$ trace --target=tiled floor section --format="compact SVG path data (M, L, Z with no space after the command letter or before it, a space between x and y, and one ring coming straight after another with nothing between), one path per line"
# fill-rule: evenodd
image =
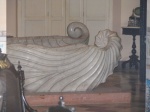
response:
M122 103L104 104L92 104L78 105L74 105L72 106L76 108L76 112L145 112L145 84L139 81L139 75L138 71L133 70L127 71L122 71L116 70L114 74L108 77L106 83L101 84L96 88L92 91L95 92L110 92L108 93L120 91L125 92L130 92L132 97L130 103ZM33 108L38 110L38 112L44 112L49 108L47 107L41 106L43 107L37 106L39 107L33 107Z

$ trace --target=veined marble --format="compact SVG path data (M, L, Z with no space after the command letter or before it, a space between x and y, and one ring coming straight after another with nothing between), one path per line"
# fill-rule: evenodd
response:
M96 35L95 44L96 45L91 46L83 44L78 44L70 45L62 47L53 48L43 47L45 46L18 44L11 44L7 46L7 51L9 60L17 67L18 61L20 61L22 66L22 68L25 72L25 88L27 91L34 92L65 92L86 91L90 91L101 83L104 83L109 75L113 74L113 72L114 68L118 65L118 61L119 61L121 57L120 52L122 47L121 44L121 40L117 35L116 33L109 30L103 30L105 31L101 31Z
M68 36L60 36L56 35L50 36L42 36L26 37L21 37L7 38L7 42L8 46L10 44L26 44L24 45L32 44L39 45L47 47L60 47L68 45L75 44L79 43L88 44L89 38L89 31L87 27L82 23L78 22L73 22L68 25L67 30Z

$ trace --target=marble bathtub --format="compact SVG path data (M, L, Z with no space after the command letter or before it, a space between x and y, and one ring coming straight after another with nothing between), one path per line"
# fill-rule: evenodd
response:
M21 66L25 73L25 84L24 86L26 91L31 92L71 92L90 91L101 83L104 83L109 75L113 74L113 71L121 57L120 52L122 48L121 44L121 40L115 32L106 29L97 33L95 40L95 45L76 44L61 46L63 47L58 47L52 48L44 46L32 44L21 44L17 43L13 44L7 44L7 52L9 60L17 67L19 61L21 62Z

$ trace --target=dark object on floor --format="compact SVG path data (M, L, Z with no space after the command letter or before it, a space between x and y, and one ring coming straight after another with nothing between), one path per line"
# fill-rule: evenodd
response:
M61 107L62 106L53 106L55 107L50 107L48 112L71 112L69 109Z
M58 106L53 106L49 108L48 112L75 112L75 108L73 107L65 106L65 102L63 101L63 97L61 95L59 98Z

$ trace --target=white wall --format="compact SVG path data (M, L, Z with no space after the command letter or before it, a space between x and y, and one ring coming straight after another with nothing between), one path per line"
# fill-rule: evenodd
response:
M129 17L131 16L132 12L133 9L140 6L140 0L121 0L121 27L127 26L128 24ZM132 36L125 35L121 35L122 41L123 49L121 53L122 55L122 59L120 60L126 60L128 59L130 54L131 54L132 42L133 42L132 40ZM139 36L137 36L136 39L136 43L137 47L136 45L137 54L139 57L140 51L140 47ZM121 31L119 32L122 32L122 29L120 29Z
M150 18L150 0L147 0L147 27L150 27L150 20L149 22Z
M0 0L0 31L6 31L6 0Z
M0 48L2 52L2 53L6 53L6 0L0 0Z
M113 0L113 27L112 27L114 32L115 30L117 32L120 37L121 33L120 31L121 23L121 0Z
M13 36L17 36L17 0L4 0L7 1L7 35Z
M147 53L146 51L147 56L146 54L147 57L146 62L149 67L150 65L150 20L149 22L150 18L150 0L148 0L147 3L147 32L146 41L147 39L146 44L146 49ZM146 75L149 76L149 80L150 79L150 75ZM150 70L150 67L149 68Z
M149 99L149 94L150 94L149 90L149 86L150 86L147 82L149 79L150 81L150 20L149 22L150 18L150 0L147 0L147 42L146 40L147 44L146 48L147 50L147 55L146 64L147 62L146 71L146 80L147 78L146 83L146 105L145 110L148 111L149 111L149 108L147 104L149 104L150 100Z

